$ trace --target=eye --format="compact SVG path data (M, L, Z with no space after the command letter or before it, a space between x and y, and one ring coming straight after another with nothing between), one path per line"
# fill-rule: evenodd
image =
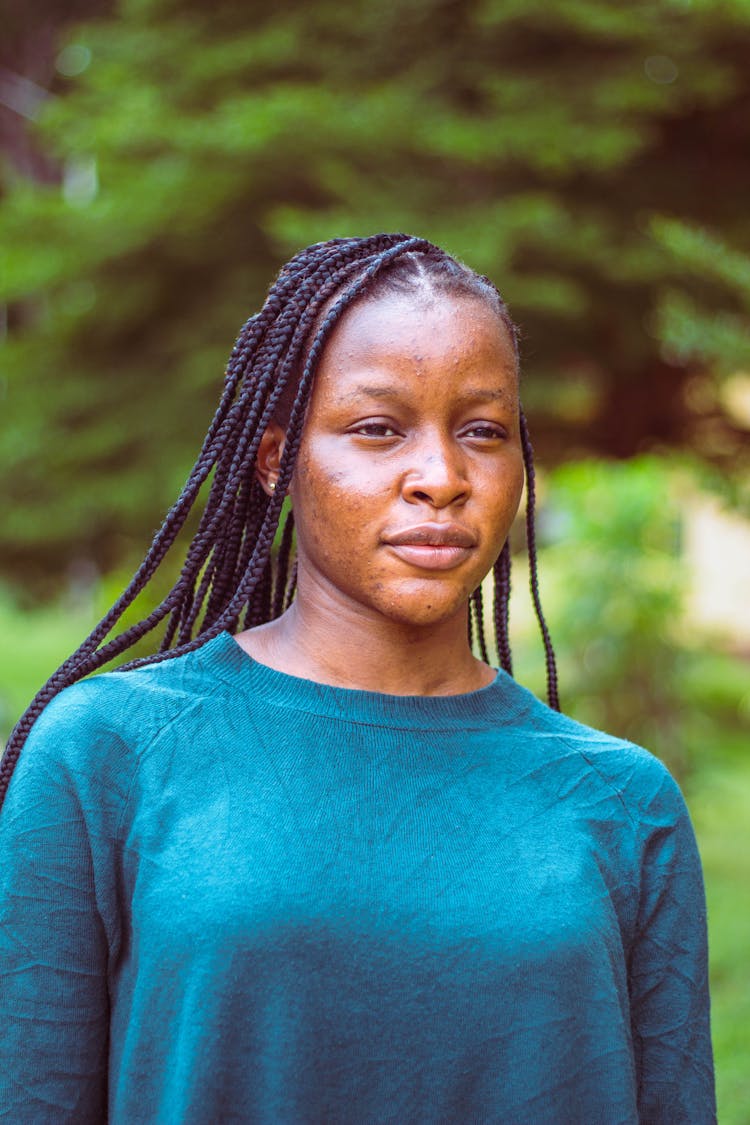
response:
M398 436L396 429L389 423L382 421L367 421L359 424L351 428L352 429L348 432L367 437L380 438L389 438Z
M501 440L507 437L507 433L504 427L497 424L486 422L476 422L466 427L462 432L462 436L484 440Z

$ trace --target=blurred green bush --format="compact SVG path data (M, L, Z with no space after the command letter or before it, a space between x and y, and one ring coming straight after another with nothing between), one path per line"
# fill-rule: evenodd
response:
M750 698L746 662L722 650L710 636L694 630L686 614L690 560L685 555L683 526L697 494L697 481L683 463L645 455L628 461L585 460L560 467L544 479L539 517L541 594L560 669L562 708L581 721L644 745L664 760L683 779L709 755L733 758L747 750L746 723ZM520 626L513 634L519 677L543 696L540 653L523 580L525 556L519 551L511 614Z
M553 473L548 500L548 520L541 525L549 543L544 555L544 570L550 574L554 604L554 636L565 674L565 700L580 720L654 748L679 772L687 764L683 726L685 711L684 671L688 657L679 638L686 574L680 547L680 517L674 494L673 475L667 466L651 456L624 462L582 461L567 465Z

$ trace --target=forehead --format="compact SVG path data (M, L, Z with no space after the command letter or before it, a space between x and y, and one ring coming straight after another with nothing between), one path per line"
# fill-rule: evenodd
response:
M346 381L364 367L369 371L398 369L402 374L444 375L482 377L486 382L517 383L517 360L509 331L495 308L488 302L476 297L418 293L414 295L386 294L360 302L348 309L334 329L321 356L317 379L333 391L332 384Z

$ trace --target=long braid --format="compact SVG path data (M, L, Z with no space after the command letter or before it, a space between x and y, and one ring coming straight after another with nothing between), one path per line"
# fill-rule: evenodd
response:
M481 658L485 663L489 663L489 658L485 634L482 586L480 584L473 593L470 600L476 621L476 630Z
M539 590L535 523L535 511L536 503L533 452L525 416L521 410L520 417L522 449L526 474L527 499L526 510L526 529L529 565L530 585L533 603L544 642L547 681L547 694L550 707L560 711L556 660L548 628L543 614Z
M272 549L301 440L305 415L316 368L329 335L352 302L383 290L424 286L491 299L517 348L516 329L496 288L428 242L403 234L329 240L304 249L282 268L259 313L246 320L228 360L221 398L191 473L125 591L78 648L48 680L14 728L0 767L0 804L31 726L49 701L61 690L121 655L167 619L158 653L125 663L117 671L171 659L199 647L225 629L235 629L242 616L249 627L276 617L290 605L296 589L297 563L291 560L294 522L288 513L274 573ZM123 614L146 587L184 527L209 477L211 481L197 529L175 585L149 615L106 641ZM277 488L269 498L253 477L260 441L271 419L289 414ZM486 655L480 590L473 599L481 650ZM549 673L551 652L534 582L532 589L545 641ZM506 630L500 659L510 668L506 608ZM528 478L531 451L523 446ZM556 677L548 678L556 696Z
M296 592L297 584L298 561L295 557L292 567L287 586L286 594L284 602L284 610L288 609L292 604Z
M272 620L278 617L284 612L289 578L289 564L292 550L294 534L294 523L293 514L291 509L287 515L282 534L277 557L276 574L276 580L271 615Z
M509 610L511 563L510 541L507 539L493 570L494 588L494 617L496 641L500 665L508 674L513 675L512 657L509 638Z

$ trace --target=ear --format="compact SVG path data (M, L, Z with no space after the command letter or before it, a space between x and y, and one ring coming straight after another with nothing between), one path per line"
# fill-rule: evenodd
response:
M277 422L271 420L261 439L256 460L255 473L256 478L265 492L270 495L274 491L278 479L280 464L285 442L285 432Z

